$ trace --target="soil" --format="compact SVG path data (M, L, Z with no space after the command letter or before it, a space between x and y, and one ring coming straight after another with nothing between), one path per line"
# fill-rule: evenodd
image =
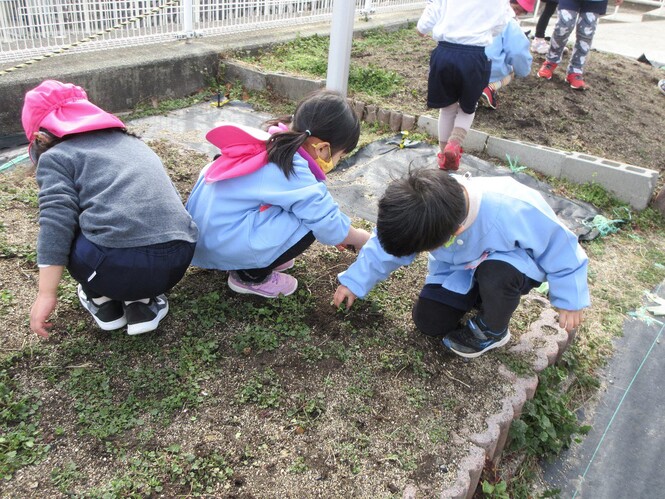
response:
M536 77L536 72L544 60L544 56L534 55L532 72L528 77L515 79L507 86L498 91L498 108L493 110L481 104L476 113L472 128L503 138L517 139L563 150L585 153L661 172L661 185L665 170L665 142L660 131L665 121L665 96L657 89L657 82L665 77L664 71L622 56L592 51L585 67L585 81L592 87L586 91L574 91L564 80L569 53L563 60L550 82ZM434 46L433 40L419 37L414 28L398 47L373 45L370 50L352 53L352 64L378 67L396 72L405 81L400 92L381 99L382 107L416 115L438 116L438 111L426 109L427 80L429 55ZM357 98L370 102L375 99L358 94Z

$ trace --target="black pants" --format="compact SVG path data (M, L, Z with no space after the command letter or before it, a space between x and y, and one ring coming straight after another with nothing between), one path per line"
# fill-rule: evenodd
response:
M558 3L550 2L545 2L543 10L540 15L537 22L535 33L535 38L545 38L545 32L551 18L558 6Z
M508 326L511 316L519 304L521 296L528 293L531 289L540 285L540 283L528 277L509 264L501 261L489 260L480 264L476 270L474 278L475 282L470 292L465 295L452 292L436 284L429 284L424 287L413 309L413 320L420 331L429 336L443 336L460 327L459 322L466 313L475 308L479 309L479 315L491 331L502 331Z
M67 267L72 277L80 283L86 295L90 298L105 296L115 300L127 301L151 298L168 291L182 279L192 259L196 243L178 240L146 246L129 248L108 248L93 243L79 232L72 246Z
M243 281L254 283L261 283L269 276L274 268L296 257L305 251L316 239L311 231L267 267L256 269L249 269L237 270L238 277Z

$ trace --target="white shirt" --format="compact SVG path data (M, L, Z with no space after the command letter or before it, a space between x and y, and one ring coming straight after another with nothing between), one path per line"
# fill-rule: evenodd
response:
M429 0L417 24L417 30L424 34L431 32L433 39L438 42L443 41L459 44L477 46L489 46L496 35L500 34L510 18L509 11L512 12L509 6L508 0Z

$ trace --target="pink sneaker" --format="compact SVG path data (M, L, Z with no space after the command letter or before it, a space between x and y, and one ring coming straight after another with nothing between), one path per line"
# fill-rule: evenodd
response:
M239 279L236 272L229 271L228 285L233 291L243 294L252 294L268 298L276 298L282 295L287 296L295 292L298 286L297 279L289 275L273 271L263 283L251 283L245 282Z
M279 272L293 268L295 264L295 259L292 259L274 268L273 271L275 271Z

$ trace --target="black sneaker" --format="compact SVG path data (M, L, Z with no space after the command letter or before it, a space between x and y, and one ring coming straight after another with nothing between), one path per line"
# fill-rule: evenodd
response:
M95 303L92 299L89 299L83 290L80 283L77 288L77 295L82 305L92 316L102 330L109 331L115 330L124 327L127 323L124 309L120 301L111 300L99 305Z
M495 333L488 329L482 330L473 319L469 319L465 327L454 331L450 333L442 340L445 347L460 356L467 358L473 358L478 357L487 351L505 345L510 339L510 333L508 329L501 333Z
M130 335L136 335L155 330L158 326L161 320L167 315L169 307L166 296L162 294L150 300L147 304L137 301L126 304L124 308L128 326L127 333Z

